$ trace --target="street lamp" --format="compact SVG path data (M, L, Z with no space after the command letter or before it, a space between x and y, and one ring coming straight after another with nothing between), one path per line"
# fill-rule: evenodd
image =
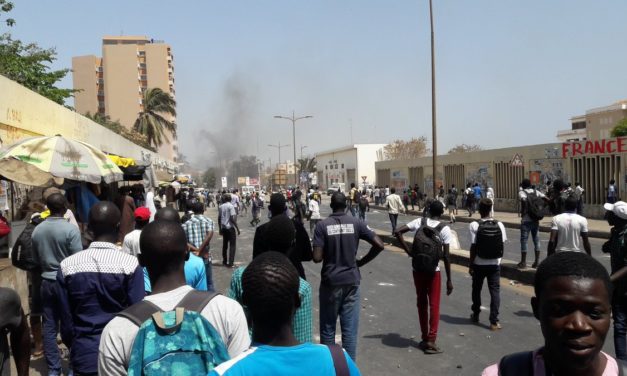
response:
M307 146L306 145L302 145L300 148L300 157L301 161L303 157L303 149L307 148Z
M303 119L309 118L313 118L313 116L309 115L297 117L295 117L295 116L294 110L291 117L276 115L275 114L274 118L279 119L284 119L289 120L292 122L293 130L293 158L294 164L296 161L296 152L295 131L295 125L296 121ZM296 169L296 164L295 166L295 185L298 186L298 172Z

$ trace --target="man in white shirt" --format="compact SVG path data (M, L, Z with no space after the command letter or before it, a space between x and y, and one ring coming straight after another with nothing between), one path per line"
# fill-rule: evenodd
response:
M308 209L309 213L308 217L310 224L310 235L313 236L314 230L318 222L320 221L321 217L320 213L319 204L316 200L311 199L309 200Z
M422 337L419 347L427 354L437 354L443 352L436 344L436 340L439 326L441 285L441 276L439 263L434 269L427 271L417 270L419 266L415 253L411 251L403 239L402 234L409 231L417 231L424 225L439 230L442 247L442 257L447 277L446 288L448 296L453 292L449 255L449 247L452 237L450 228L442 223L440 217L443 213L444 207L440 201L434 200L429 206L429 218L418 218L403 226L394 234L401 246L412 259L413 276L417 299L418 314ZM412 251L416 248L417 244L413 244Z
M398 215L400 213L405 213L405 208L401 199L400 196L395 193L396 191L393 186L390 190L390 194L386 196L385 206L388 208L388 212L392 228L392 234L394 234L396 230Z
M569 251L582 251L582 247L588 255L591 255L591 248L588 236L588 226L586 218L575 213L577 208L577 199L573 194L565 199L565 212L553 217L552 221L550 237L548 248L548 257L556 252Z
M576 182L575 185L574 194L577 199L577 206L576 213L580 215L583 215L583 196L585 191L580 182Z
M237 209L230 201L238 196L235 194L231 195L226 193L222 198L223 202L219 207L219 212L218 221L220 228L220 233L223 237L223 246L222 248L223 264L228 267L233 267L236 249L236 230L238 235L241 233L237 224ZM227 247L229 251L227 258Z
M126 235L123 240L122 251L133 256L137 256L140 252L139 240L142 229L149 223L152 214L147 207L140 207L134 210L135 224L135 229Z
M172 311L192 288L185 283L184 264L189 255L185 233L180 224L170 221L155 221L145 227L140 237L140 242L143 252L138 256L140 264L148 269L153 293L145 298L163 311ZM130 360L132 346L140 327L125 317L117 316L106 325L101 337L98 360L98 375L126 375ZM250 347L247 322L242 308L237 302L219 294L209 302L200 313L208 320L220 335L232 358L238 355Z
M491 299L490 308L490 329L494 331L501 329L498 317L500 304L500 265L504 247L504 243L507 239L505 229L502 223L494 220L490 214L492 210L492 201L488 198L484 198L479 201L478 211L481 217L480 222L474 221L469 226L471 240L469 273L472 277L472 307L471 322L479 323L479 316L481 309L481 293L484 279L486 278Z

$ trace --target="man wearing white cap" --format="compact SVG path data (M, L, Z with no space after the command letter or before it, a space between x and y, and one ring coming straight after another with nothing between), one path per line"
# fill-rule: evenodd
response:
M616 358L622 360L627 360L627 268L627 202L619 201L615 203L607 203L603 205L606 211L605 218L612 228L610 234L610 239L603 245L602 249L604 253L610 253L611 261L611 280L614 286L612 300L612 312L614 320L614 341Z

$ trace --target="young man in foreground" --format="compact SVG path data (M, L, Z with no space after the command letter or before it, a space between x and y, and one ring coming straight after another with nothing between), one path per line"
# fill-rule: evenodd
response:
M361 374L347 353L336 345L327 346L309 343L302 344L294 337L292 326L294 313L301 304L299 296L299 275L287 257L280 253L271 251L264 253L253 260L246 269L242 277L243 300L250 313L252 320L254 346L240 355L216 367L209 375L214 376L235 376L239 375L276 376L288 375L293 376L307 375L334 376L338 367L343 367L347 375L355 376Z
M612 376L619 375L618 363L610 356L601 351L610 325L611 306L610 308L611 284L607 270L596 260L581 252L560 252L543 261L537 270L534 281L535 297L530 298L535 318L539 319L545 345L537 350L507 355L500 362L485 369L481 375L486 376L530 375L543 376Z

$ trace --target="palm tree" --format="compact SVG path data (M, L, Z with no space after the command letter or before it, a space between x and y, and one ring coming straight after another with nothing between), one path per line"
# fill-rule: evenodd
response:
M140 112L137 119L134 124L133 129L147 138L148 142L158 148L163 144L163 140L170 142L165 130L169 131L176 140L177 123L166 119L163 115L167 115L176 116L176 102L170 95L159 88L150 88L145 91L143 100L144 110Z

